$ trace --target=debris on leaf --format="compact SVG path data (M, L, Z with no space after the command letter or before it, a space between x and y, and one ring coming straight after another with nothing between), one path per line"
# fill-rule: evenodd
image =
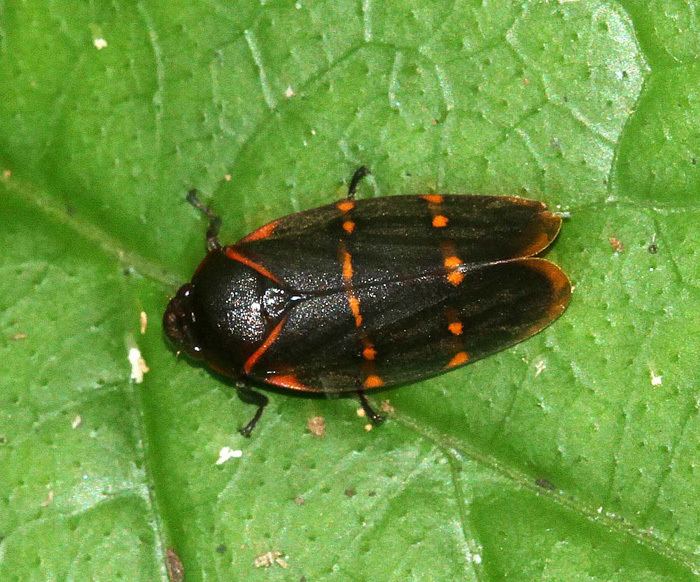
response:
M168 548L166 551L166 569L170 582L182 582L184 579L184 567L180 558L173 548Z
M658 247L656 241L656 233L653 233L651 241L647 248L649 253L652 254L656 254L658 251Z
M545 360L538 360L535 364L535 377L538 377L547 367Z
M307 427L310 432L317 437L321 437L325 436L325 418L322 416L316 416L311 418L307 422Z
M50 489L47 494L47 496L44 501L42 501L41 505L42 507L46 507L53 503L54 497L54 493L53 489Z
M243 454L242 450L238 449L234 450L227 446L225 446L220 449L218 458L215 464L220 465L224 463L233 458L241 458Z
M71 422L71 428L73 429L77 429L82 423L82 418L79 414L75 416Z
M624 251L624 246L622 242L617 238L613 236L612 236L610 237L609 238L609 243L613 251L617 253L620 253Z
M128 353L128 359L131 365L131 373L130 378L137 384L143 383L144 374L149 371L149 369L141 354L140 350L136 347L130 347Z
M385 413L389 414L393 414L395 411L395 409L391 404L389 400L383 400L380 405L380 410Z
M538 478L535 482L537 486L547 490L553 491L556 489L553 483L547 479L545 478Z
M283 553L279 551L270 551L256 557L254 561L254 566L258 568L264 567L267 568L275 564L283 568L287 568L288 564L282 557Z
M142 335L146 333L147 326L148 322L148 318L146 312L142 311L141 311L139 316L140 328L140 332Z

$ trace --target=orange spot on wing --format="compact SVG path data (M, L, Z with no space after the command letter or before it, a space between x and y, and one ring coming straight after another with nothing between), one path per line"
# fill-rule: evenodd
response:
M453 285L456 286L460 285L464 279L464 274L458 271L451 271L447 276L448 281Z
M261 240L267 238L273 234L277 227L280 221L273 221L263 226L252 232L240 240L241 243L254 241Z
M350 292L348 296L348 300L350 307L352 313L355 319L355 323L356 327L360 327L362 323L363 319L360 310L360 301L355 295Z
M360 310L360 302L354 293L352 287L353 268L351 255L346 249L342 241L341 241L338 252L342 267L342 275L344 280L346 293L350 308L355 320L355 325L359 328L362 324L363 319Z
M431 204L442 204L444 200L444 196L437 194L430 194L426 195L422 195L421 198Z
M280 280L266 268L258 263L245 256L233 247L230 246L225 248L225 253L227 257L247 266L256 271L260 274L278 284L281 284Z
M369 389L373 388L377 388L383 386L384 382L381 377L375 374L367 376L363 384L364 387Z
M272 330L261 344L249 358L245 361L243 368L245 374L250 374L253 368L258 361L269 348L278 338L288 318L284 317Z
M363 350L362 355L365 360L372 361L375 359L377 353L375 348L371 345L367 345Z
M269 377L264 380L268 383L281 387L294 390L311 391L311 389L300 381L294 374L277 374Z
M340 250L340 255L342 263L342 275L344 280L348 283L350 282L353 276L352 258L349 252L342 246Z
M467 352L463 351L456 353L448 363L446 367L451 368L465 364L469 361L469 356Z
M336 206L342 213L346 213L353 209L355 206L355 202L350 200L344 200L337 203Z
M451 323L450 323L448 327L450 332L454 335L461 335L463 332L463 325L460 321L456 321Z
M444 266L448 269L452 269L460 266L464 263L462 261L459 257L452 255L454 256L448 256L444 258Z
M348 234L352 234L355 228L355 224L352 220L347 220L343 222L342 226L344 231Z
M432 222L432 226L436 228L443 228L447 226L449 221L449 220L446 216L438 214L433 217Z

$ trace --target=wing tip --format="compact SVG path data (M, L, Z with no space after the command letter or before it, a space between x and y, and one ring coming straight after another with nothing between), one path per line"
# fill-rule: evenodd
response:
M534 215L532 219L523 231L523 240L526 241L521 251L521 258L531 257L540 253L549 247L554 241L560 232L562 221L560 216L550 211L549 212L543 204L541 206L542 210Z
M528 257L523 262L530 268L542 273L549 283L551 291L551 299L549 307L546 311L540 329L548 325L559 317L566 309L570 301L572 293L572 286L570 280L564 271L556 264L546 259L535 257Z

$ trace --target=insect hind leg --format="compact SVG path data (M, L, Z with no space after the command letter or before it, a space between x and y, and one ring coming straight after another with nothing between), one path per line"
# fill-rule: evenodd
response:
M240 400L248 404L252 404L258 407L254 415L248 423L238 431L245 437L250 437L253 430L260 419L269 401L266 396L250 388L243 384L237 384L236 387L237 394Z
M206 233L206 239L207 249L209 251L221 248L221 244L218 238L221 225L221 218L217 215L207 206L200 201L197 195L197 191L193 189L188 192L186 199L192 206L204 214L209 221L208 227Z
M352 176L349 184L347 198L354 201L356 191L358 186L362 179L371 173L369 169L365 166L361 166L357 168Z
M367 400L365 393L361 390L357 390L357 394L361 405L365 413L372 423L372 424L376 426L384 422L385 418L374 410Z

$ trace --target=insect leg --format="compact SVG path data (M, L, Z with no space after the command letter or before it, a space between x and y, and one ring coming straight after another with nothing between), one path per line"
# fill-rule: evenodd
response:
M243 402L255 405L258 407L252 419L243 427L238 431L245 437L249 437L263 413L265 407L268 403L268 398L264 395L242 384L236 384L236 388L238 396Z
M221 225L221 218L215 214L210 208L202 203L198 198L196 190L190 190L187 195L187 201L194 207L203 213L209 219L209 224L206 233L206 238L207 248L209 251L221 248L221 245L218 236Z
M357 394L359 398L361 405L367 416L370 420L375 426L380 424L384 421L384 417L375 411L374 410L369 403L364 393L365 392L361 390L357 390Z
M360 181L365 177L371 173L369 169L365 166L360 166L354 173L351 179L349 184L347 198L353 200L355 196L355 193Z

